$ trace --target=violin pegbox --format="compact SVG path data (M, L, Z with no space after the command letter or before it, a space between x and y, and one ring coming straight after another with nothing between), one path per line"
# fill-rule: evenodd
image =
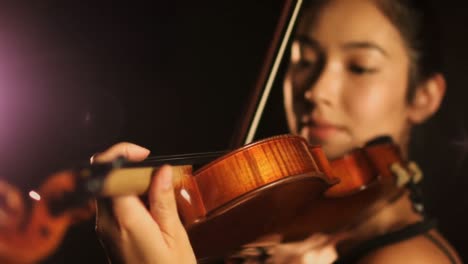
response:
M408 169L409 169L412 175L412 182L417 184L421 182L423 178L423 173L419 166L414 162L412 160L408 165Z
M390 169L392 172L396 177L396 184L398 187L402 187L410 183L415 184L416 184L422 181L423 175L422 171L418 165L413 161L410 161L406 167L407 168L404 167L398 162L391 164Z

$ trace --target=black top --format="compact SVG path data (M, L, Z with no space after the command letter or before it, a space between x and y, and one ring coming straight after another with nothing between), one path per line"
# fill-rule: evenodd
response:
M356 247L349 252L352 252L348 254L339 258L334 264L351 263L355 263L368 254L378 249L394 243L400 242L417 236L419 235L423 235L433 242L441 251L445 253L452 263L456 263L455 257L450 254L449 250L438 240L435 237L428 233L428 231L436 227L436 220L425 220L420 222L407 226L405 228L379 236L372 239L364 242Z
M342 256L332 264L342 264L344 263L349 264L356 263L361 259L370 253L380 248L396 243L413 238L419 235L423 235L432 242L450 259L451 263L456 263L456 259L444 245L443 243L429 233L430 230L436 227L436 220L424 220L419 222L409 225L399 230L382 235L366 241L352 249L349 254ZM249 261L256 261L253 263L264 263L269 257L267 250L260 248L250 248L256 252L256 253L244 255L238 255L235 257L231 256L228 260L224 259L208 263L245 263Z
M433 243L450 259L451 263L456 264L456 259L442 242L428 232L436 226L436 220L428 218L424 210L424 205L422 193L417 183L412 182L408 182L407 187L410 192L410 198L413 205L413 209L423 217L422 221L409 225L403 228L371 239L363 242L349 251L347 255L340 256L333 264L340 264L344 263L349 264L355 263L370 253L380 248L412 238L417 236L422 235L428 239ZM216 261L213 263L221 263L238 264L250 261L254 261L254 263L264 263L270 257L267 249L259 247L260 248L249 248L249 254L244 254L242 253L231 256L226 259Z

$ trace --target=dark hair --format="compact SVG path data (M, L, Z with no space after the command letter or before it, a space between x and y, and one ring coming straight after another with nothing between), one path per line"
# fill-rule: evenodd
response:
M410 59L409 86L407 97L409 101L413 97L418 84L432 76L436 73L443 73L443 65L440 44L440 31L434 10L428 0L374 0L378 8L399 31L404 41L408 51L408 55ZM321 8L325 4L330 0L306 0L305 5L305 10L309 15L303 18L305 23L313 22Z
M377 6L381 11L399 31L405 43L409 53L410 59L410 64L408 99L413 98L417 84L427 79L436 73L443 73L443 66L440 43L440 30L434 10L428 0L375 0Z

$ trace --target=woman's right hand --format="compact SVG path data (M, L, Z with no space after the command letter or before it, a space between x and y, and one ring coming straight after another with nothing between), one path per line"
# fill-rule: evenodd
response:
M196 259L185 230L178 215L172 182L172 166L165 165L153 176L148 195L149 211L137 196L123 196L97 200L97 208L96 229L109 256L114 263L196 263ZM94 157L92 162L108 162L122 156L131 161L141 161L148 156L149 150L130 143L118 143L106 151Z

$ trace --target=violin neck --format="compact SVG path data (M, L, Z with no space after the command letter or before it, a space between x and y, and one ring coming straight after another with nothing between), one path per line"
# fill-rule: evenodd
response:
M116 159L113 163L95 164L78 171L78 178L83 181L81 185L86 193L96 196L137 195L144 194L148 189L152 178L155 172L162 166L166 164L172 165L175 184L181 179L182 175L190 175L194 169L204 165L227 153L227 151L197 153L178 155L173 155L150 157L141 162L128 162L122 158Z
M100 191L96 194L99 196L110 197L108 196L131 195L141 195L147 192L154 174L158 171L159 167L136 167L132 168L121 168L112 170L106 177L102 179ZM191 175L192 169L192 165L179 165L177 166L172 166L173 174L173 181L175 185L188 175Z

